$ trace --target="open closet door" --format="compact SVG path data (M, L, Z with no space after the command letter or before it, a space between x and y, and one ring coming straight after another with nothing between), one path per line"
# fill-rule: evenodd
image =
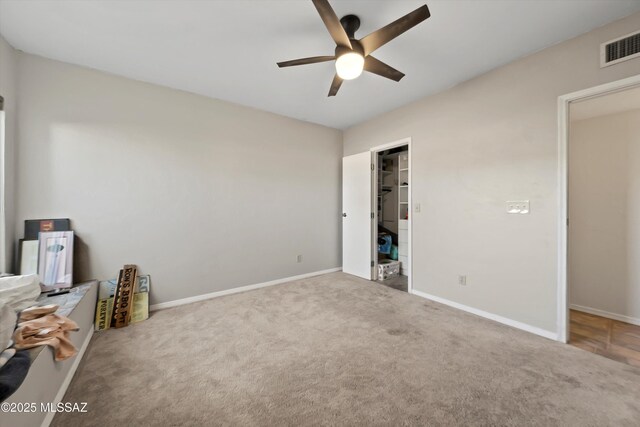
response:
M371 217L372 211L372 156L370 152L343 157L343 272L370 280L372 279L372 225L373 221Z

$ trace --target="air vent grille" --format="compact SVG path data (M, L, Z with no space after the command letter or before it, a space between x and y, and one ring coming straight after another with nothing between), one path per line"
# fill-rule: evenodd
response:
M607 66L638 57L640 56L640 32L635 33L608 42L601 45L601 66Z

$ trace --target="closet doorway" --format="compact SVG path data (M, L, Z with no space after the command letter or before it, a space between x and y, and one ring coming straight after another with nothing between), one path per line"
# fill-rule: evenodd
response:
M411 137L391 143L373 148L369 151L343 157L342 229L343 247L343 272L410 293L412 289L411 266L412 255L411 242L412 229L411 162Z
M410 292L411 259L410 254L411 206L410 140L405 140L372 149L373 159L373 190L374 218L372 232L374 267L374 280L383 285L405 292Z

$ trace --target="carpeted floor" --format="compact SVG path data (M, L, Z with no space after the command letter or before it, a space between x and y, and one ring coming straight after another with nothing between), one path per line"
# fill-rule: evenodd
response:
M640 369L502 325L414 296L340 273L336 273L155 312L149 320L123 329L96 333L63 401L88 403L89 414L59 413L54 419L54 426L154 425L159 426L250 425L513 425L637 426L640 422Z

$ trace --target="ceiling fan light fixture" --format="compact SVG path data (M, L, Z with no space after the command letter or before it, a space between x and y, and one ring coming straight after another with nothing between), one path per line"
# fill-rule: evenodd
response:
M364 66L364 57L356 52L348 52L338 57L335 64L337 73L340 78L344 80L351 80L359 77L362 73Z

